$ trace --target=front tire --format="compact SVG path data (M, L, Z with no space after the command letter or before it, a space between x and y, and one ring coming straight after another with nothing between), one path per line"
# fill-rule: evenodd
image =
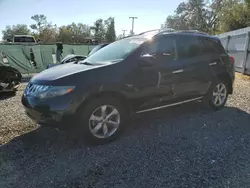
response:
M208 95L208 99L209 105L213 110L218 111L216 110L221 110L225 105L227 101L228 97L228 88L227 84L223 81L220 81L215 84L213 84L210 91Z
M126 110L119 100L114 98L104 97L99 98L94 98L81 108L78 114L79 118L79 122L77 126L78 137L83 139L92 144L104 144L109 142L113 140L118 137L124 128L124 124L127 118L127 114Z

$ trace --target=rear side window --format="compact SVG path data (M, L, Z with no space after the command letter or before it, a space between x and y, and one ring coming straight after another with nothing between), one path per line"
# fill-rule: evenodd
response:
M221 41L216 41L212 39L204 38L201 39L204 45L204 53L207 54L215 54L213 53L219 54L223 54L225 53L225 49L224 48L220 42Z
M202 55L203 53L204 46L202 42L197 37L189 36L179 36L178 35L176 45L177 43L178 58L190 58Z

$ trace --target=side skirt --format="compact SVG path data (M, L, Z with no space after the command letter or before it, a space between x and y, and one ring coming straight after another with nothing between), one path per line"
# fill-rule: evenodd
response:
M138 114L138 113L142 113L146 112L153 111L165 108L174 106L190 102L195 101L196 101L203 98L204 97L199 97L195 98L179 102L170 104L157 107L152 108L139 111L135 112Z

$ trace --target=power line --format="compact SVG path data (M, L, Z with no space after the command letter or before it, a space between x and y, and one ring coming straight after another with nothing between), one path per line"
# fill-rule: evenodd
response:
M137 19L137 17L132 16L128 18L131 19L132 19L132 31L131 29L132 33L131 33L133 36L134 32L134 19Z

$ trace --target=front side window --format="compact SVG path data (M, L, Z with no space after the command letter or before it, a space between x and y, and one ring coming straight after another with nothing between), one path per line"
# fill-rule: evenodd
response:
M165 56L167 58L174 59L175 55L176 57L175 46L175 39L172 37L164 36L164 37L156 39L152 41L147 42L147 44L143 50L143 54L148 54L156 56Z

